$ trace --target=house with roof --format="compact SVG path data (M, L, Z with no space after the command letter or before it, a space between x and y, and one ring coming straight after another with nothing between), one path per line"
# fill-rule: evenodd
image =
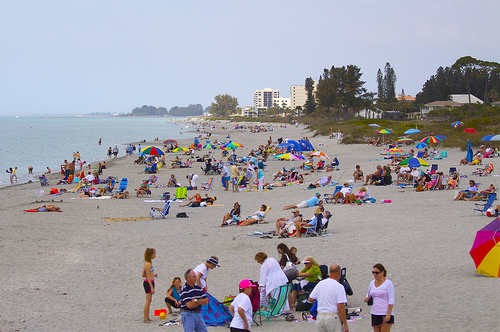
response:
M442 107L453 108L457 108L465 104L469 103L469 94L453 94L449 96L450 100L442 101L436 101L429 103L425 104L421 111L424 115L429 113L431 111L436 110ZM470 96L472 104L478 103L482 104L484 102L472 94Z

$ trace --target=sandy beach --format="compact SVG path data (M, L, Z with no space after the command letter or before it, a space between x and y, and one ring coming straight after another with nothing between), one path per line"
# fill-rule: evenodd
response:
M369 311L363 300L372 277L371 270L375 262L384 264L395 287L396 294L394 331L497 331L500 325L499 280L478 275L469 253L477 231L494 219L473 213L474 202L452 201L459 190L446 190L417 192L409 186L403 189L396 186L368 186L377 203L360 205L326 204L324 209L332 213L327 236L283 239L241 235L274 230L276 218L290 217L290 212L282 210L285 205L296 204L313 196L316 191L322 194L333 192L334 187L306 190L308 184L329 174L339 183L352 179L355 165L359 164L365 175L373 173L377 165L388 164L380 154L384 149L366 145L344 145L323 136L316 136L304 127L274 125L272 132L251 133L247 130L221 130L222 123L214 123L212 139L223 140L229 134L232 140L245 146L236 151L238 156L245 156L272 137L274 142L280 137L297 140L307 136L314 147L341 161L340 171L314 173L305 177L305 183L261 192L239 192L223 191L220 175L215 175L213 190L207 193L217 197L216 207L183 208L173 201L168 219L107 222L104 218L147 218L151 207L162 207L162 202L146 202L134 194L141 181L150 177L143 173L144 166L133 165L137 155L110 160L102 178L113 176L129 179L128 189L133 197L127 200L97 199L77 199L75 193L38 197L35 192L44 188L46 194L53 187L70 189L69 185L56 185L60 175L52 173L50 187L41 188L39 182L0 188L0 246L1 250L0 331L182 331L182 326L158 326L163 322L151 314L154 323L143 324L144 293L141 275L145 248L156 248L158 258L154 259L156 290L151 309L165 308L164 298L173 278L201 263L211 255L218 256L221 267L210 271L207 291L221 301L229 294L237 295L239 280L246 278L258 281L260 268L253 257L260 250L277 259L276 246L282 242L298 248L298 258L312 256L321 264L337 264L347 268L347 277L355 294L348 298L348 307L361 307L366 318L348 324L351 331L371 331ZM234 202L240 202L243 216L251 216L263 203L272 207L265 220L270 223L240 227L219 227L223 215L231 210ZM480 182L480 191L491 183L500 186L499 177L470 176L476 166L456 166L465 153L459 149L448 149L448 158L428 161L447 175L451 166L458 167L461 174ZM260 326L252 326L252 331L301 331L314 328L314 323L285 321L282 316ZM200 168L204 164L194 162L191 168L175 169L161 168L158 184L166 184L173 173L183 185L187 185L186 174L197 173L201 182L209 181ZM267 161L266 182L271 182L274 172L300 162L279 161L271 157ZM50 200L63 209L62 213L27 213L22 211L41 205ZM173 195L175 188L152 188L152 201L167 190ZM306 218L312 217L313 208L300 210ZM493 162L496 170L500 169L499 157L482 163ZM186 212L188 219L175 218L177 212ZM209 331L223 331L224 327L209 327ZM362 186L359 181L354 184L354 193ZM465 188L468 179L461 179L461 189ZM222 150L216 150L215 157L220 160ZM179 146L190 146L190 139ZM167 154L167 161L175 158ZM380 204L384 199L392 202ZM194 154L200 157L205 151Z

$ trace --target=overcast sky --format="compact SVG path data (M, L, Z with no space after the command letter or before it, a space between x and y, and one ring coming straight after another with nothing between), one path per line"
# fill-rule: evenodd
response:
M368 91L376 91L376 72L389 61L397 75L397 93L404 89L406 94L414 96L439 66L450 66L460 57L469 55L479 59L500 62L500 12L498 0L461 1L433 0L406 1L340 0L227 0L173 1L81 0L45 1L0 0L0 115L89 113L94 112L129 112L136 106L149 105L171 107L198 103L208 107L216 95L226 93L238 98L240 106L251 106L253 91L267 87L280 90L280 97L289 97L291 84L303 84L307 77L318 78L325 68L352 64L360 67Z

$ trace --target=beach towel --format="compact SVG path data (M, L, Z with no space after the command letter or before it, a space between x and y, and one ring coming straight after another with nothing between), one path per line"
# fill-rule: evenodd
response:
M136 221L151 220L151 218L149 217L138 217L120 218L114 218L106 217L105 216L104 221L109 222L127 221Z
M207 326L226 326L226 322L230 322L233 318L228 308L208 293L206 293L207 297L208 297L209 301L208 305L202 305L202 316Z

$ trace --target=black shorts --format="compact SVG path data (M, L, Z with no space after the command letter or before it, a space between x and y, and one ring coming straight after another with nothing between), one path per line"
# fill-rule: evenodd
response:
M172 300L167 297L165 297L165 303L169 304L175 308L179 308L181 307L177 305L175 301Z
M146 294L152 293L151 292L150 286L148 281L144 281L143 284L144 289ZM153 280L152 283L153 287L155 287L155 283Z
M372 313L371 318L372 327L379 327L383 325L385 315L373 315ZM388 323L387 321L387 324L394 324L394 315L392 315Z
M230 332L249 332L250 330L241 329L232 327L230 327Z

